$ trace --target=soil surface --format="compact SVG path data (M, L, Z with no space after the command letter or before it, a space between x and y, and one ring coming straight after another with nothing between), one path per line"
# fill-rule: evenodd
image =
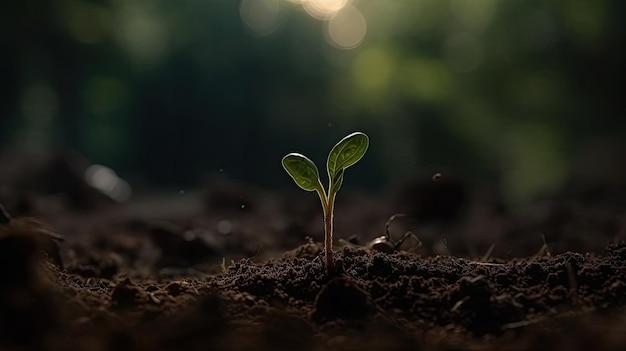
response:
M87 187L27 193L28 182L2 194L7 212L0 224L0 347L4 350L480 350L626 350L626 246L623 235L625 212L620 202L605 198L598 203L574 196L542 200L521 209L504 208L500 201L482 191L469 193L459 182L430 185L419 181L389 190L390 197L341 192L337 202L335 249L337 272L329 275L323 263L323 223L317 198L308 193L275 194L215 178L204 191L148 197L124 205L113 203ZM396 251L386 253L367 248L366 242L385 233L387 219L397 211L413 214L387 222L390 234L396 239L409 230L415 232Z

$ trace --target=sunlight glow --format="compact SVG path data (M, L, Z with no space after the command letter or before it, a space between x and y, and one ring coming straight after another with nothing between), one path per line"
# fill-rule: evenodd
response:
M319 20L328 20L334 16L346 6L349 0L302 0L302 5L306 11L310 15L315 18Z
M257 34L262 36L266 36L272 33L277 28L279 12L279 0L242 0L240 6L240 15L244 23Z
M358 9L353 6L347 6L339 12L327 23L325 32L326 40L331 44L342 49L351 49L360 45L364 38L367 31L367 27L366 20Z

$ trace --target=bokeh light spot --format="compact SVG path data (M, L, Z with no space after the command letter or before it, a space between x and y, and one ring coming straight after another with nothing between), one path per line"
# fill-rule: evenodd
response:
M118 177L115 171L108 167L98 164L94 164L87 168L84 174L85 180L89 185L105 194L115 201L122 202L128 200L132 193L130 185L124 180Z
M327 20L331 18L340 11L348 4L348 0L303 0L302 5L306 12L311 16L319 20Z
M452 82L449 70L447 67L437 60L424 58L419 58L403 63L400 68L401 72L398 78L402 87L403 87L408 95L420 100L434 102L438 102L444 100L449 94L450 87Z
M153 12L137 3L133 2L132 4L125 4L120 7L116 15L115 35L120 43L127 51L133 60L143 64L156 62L166 54L168 45L168 35L169 31L165 27L166 22L156 16Z
M377 93L385 89L389 84L390 79L392 75L393 66L393 61L387 52L381 49L369 49L360 54L354 64L353 68L355 84L358 89L367 91L371 93Z
M230 220L224 219L222 220L220 220L217 225L217 231L222 234L228 234L232 232L233 228L233 224Z
M367 29L366 20L358 9L352 6L347 6L333 17L327 24L325 33L326 40L331 44L342 49L351 49L360 45L364 39Z
M240 15L243 22L258 35L265 36L270 34L277 28L279 12L279 0L242 0L240 7Z

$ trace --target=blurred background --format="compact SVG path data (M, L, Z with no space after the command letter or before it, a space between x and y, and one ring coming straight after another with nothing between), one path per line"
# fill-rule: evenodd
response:
M3 159L45 156L70 150L92 163L111 168L91 169L91 174L115 172L135 184L180 189L199 185L213 173L268 189L294 189L279 161L288 152L302 152L323 166L328 150L342 137L357 130L370 134L371 148L344 186L376 191L419 174L440 171L473 182L491 183L511 205L557 192L574 176L600 181L622 180L625 131L623 94L620 88L624 83L624 14L626 3L619 0L516 1L508 0L174 0L14 0L4 3L1 24L0 142ZM15 163L4 162L5 171Z

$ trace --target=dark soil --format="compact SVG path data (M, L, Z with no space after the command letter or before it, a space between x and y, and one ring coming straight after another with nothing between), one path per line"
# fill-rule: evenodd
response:
M344 192L337 206L336 274L328 274L323 264L321 213L316 199L305 194L282 197L216 180L205 193L153 198L123 206L92 201L89 213L72 206L70 202L40 195L26 199L19 194L5 202L10 213L24 214L23 219L9 219L0 224L0 348L4 350L509 350L626 350L626 244L620 238L624 211L606 201L600 207L568 198L528 207L543 209L540 214L502 209L497 202L440 203L437 212L418 216L420 221L396 220L389 228L396 237L409 229L419 233L423 246L411 251L415 243L407 242L399 252L384 253L342 243L355 233L362 242L384 233L386 220L398 206L410 211L411 201L370 197ZM485 254L493 243L496 248Z

